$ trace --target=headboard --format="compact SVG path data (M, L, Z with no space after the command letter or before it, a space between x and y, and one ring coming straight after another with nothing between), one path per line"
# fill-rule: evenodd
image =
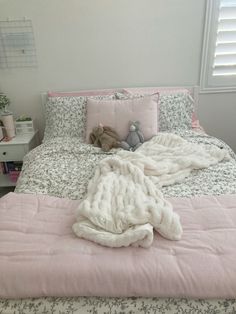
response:
M181 86L175 87L170 86L172 87L150 87L130 88L126 88L106 89L86 90L77 91L65 92L57 92L60 93L68 94L70 95L77 94L77 96L81 95L81 96L85 95L88 96L101 95L110 94L114 92L121 91L125 89L131 91L133 91L138 92L136 91L145 92L150 92L150 93L154 90L159 90L160 92L168 90L181 90L185 89L189 90L190 93L193 99L194 99L195 109L196 110L198 106L199 96L199 86ZM46 102L48 98L48 92L42 92L41 94L42 104L44 105Z

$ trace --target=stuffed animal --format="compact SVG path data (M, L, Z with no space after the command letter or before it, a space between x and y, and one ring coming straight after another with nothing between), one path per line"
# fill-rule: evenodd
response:
M97 147L101 147L103 151L107 152L108 151L113 148L121 147L120 146L120 139L118 135L114 129L108 126L104 126L101 124L99 124L99 126L93 128L92 132L90 133L89 140L90 143Z
M141 146L144 141L144 137L141 131L140 130L140 122L138 121L132 121L130 122L129 133L126 139L126 141L121 141L121 147L126 150L133 151L134 151L140 146Z

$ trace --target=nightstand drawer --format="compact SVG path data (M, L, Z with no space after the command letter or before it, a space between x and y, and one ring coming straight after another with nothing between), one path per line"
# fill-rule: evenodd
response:
M5 146L4 145L0 147L0 161L21 161L25 155L26 153L24 148L25 147L21 145Z

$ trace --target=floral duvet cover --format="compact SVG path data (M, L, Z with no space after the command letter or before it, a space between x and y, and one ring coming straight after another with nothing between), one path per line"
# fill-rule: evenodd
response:
M86 190L89 180L93 175L95 168L101 160L116 153L115 149L107 153L102 152L100 149L84 143L75 138L62 138L58 137L47 141L33 150L25 156L23 169L17 183L16 192L26 193L45 194L60 197L66 197L72 199L81 199L85 196ZM236 189L236 156L229 146L222 141L204 134L186 130L175 132L179 135L191 142L217 146L228 150L232 158L230 161L224 161L206 169L193 171L191 176L187 178L181 183L166 187L163 187L162 191L166 197L188 197L198 195L218 195L228 193L235 193Z

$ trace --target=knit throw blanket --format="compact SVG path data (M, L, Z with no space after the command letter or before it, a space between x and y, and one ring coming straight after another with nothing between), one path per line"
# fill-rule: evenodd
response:
M144 144L135 152L121 151L113 157L107 158L101 161L93 177L89 183L87 196L81 203L77 211L77 221L73 226L73 230L78 237L84 238L109 247L135 246L148 247L153 243L153 228L164 237L170 240L180 240L182 233L182 228L179 217L173 210L171 204L164 198L160 188L165 185L169 185L181 181L190 174L191 170L206 168L221 161L225 158L229 158L228 152L215 146L194 144L189 142L174 134L161 133Z

